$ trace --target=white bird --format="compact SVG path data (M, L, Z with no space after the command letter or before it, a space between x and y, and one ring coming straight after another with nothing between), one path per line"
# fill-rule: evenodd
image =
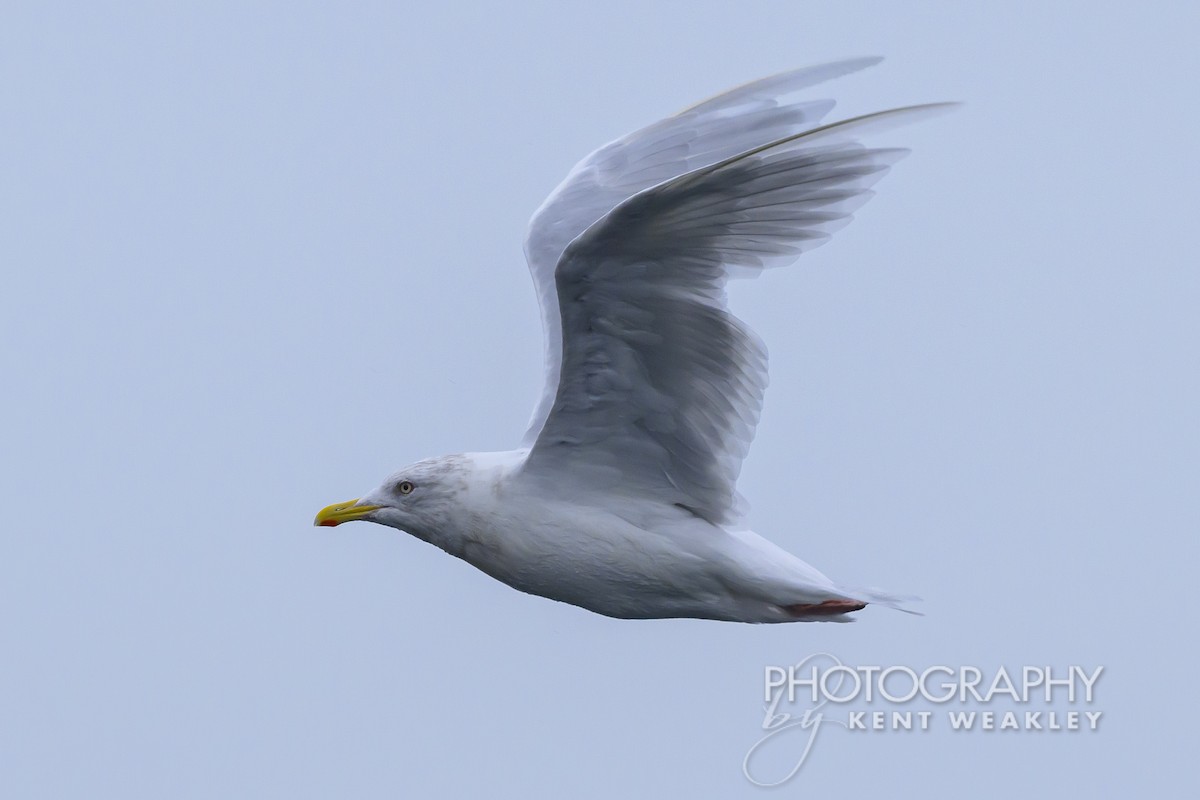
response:
M734 485L757 423L767 379L766 348L726 307L725 283L735 273L754 275L820 244L872 195L868 190L906 150L867 148L855 138L877 122L908 119L950 104L909 106L818 126L835 103L787 99L799 89L873 65L879 59L857 59L788 72L734 89L610 143L582 160L533 215L525 248L542 312L547 348L547 383L522 447L509 452L461 454L422 460L395 473L361 498L320 510L314 524L326 526L364 519L401 529L468 562L511 587L617 618L701 618L760 623L842 619L873 601L895 606L895 597L838 585L816 569L745 527Z

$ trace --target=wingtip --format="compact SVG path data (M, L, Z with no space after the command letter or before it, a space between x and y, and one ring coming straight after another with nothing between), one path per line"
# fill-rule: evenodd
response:
M937 112L949 112L961 109L966 106L966 101L943 101L924 104L916 106L916 108L927 108Z
M884 60L882 56L861 56L787 70L739 85L680 110L677 115L719 107L740 100L757 92L767 92L782 96L877 65Z
M854 65L853 70L855 71L868 68L880 64L885 60L885 56L873 55L853 57L835 63L840 63L850 65Z
M796 89L807 88L827 81L836 79L877 65L885 59L881 56L859 56L806 66L784 71L762 80L783 83L798 79Z

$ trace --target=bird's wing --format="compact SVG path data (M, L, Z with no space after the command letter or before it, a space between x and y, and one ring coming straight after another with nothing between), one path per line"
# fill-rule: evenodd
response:
M703 102L601 147L578 163L533 215L524 247L539 300L546 341L546 390L534 413L524 443L530 446L537 438L551 409L558 384L561 359L561 324L554 272L568 244L620 203L649 187L815 126L834 106L833 100L800 101L783 99L802 89L876 64L879 58L860 58L795 70L749 83Z
M644 189L616 206L566 246L554 272L563 353L550 412L524 464L526 474L553 477L557 485L620 492L680 506L713 523L728 523L735 517L735 481L757 423L767 378L766 351L759 339L725 308L725 282L733 269L753 275L765 267L792 261L801 252L819 244L871 195L868 189L905 150L865 148L855 137L877 123L908 118L943 106L920 106L881 112L784 137Z

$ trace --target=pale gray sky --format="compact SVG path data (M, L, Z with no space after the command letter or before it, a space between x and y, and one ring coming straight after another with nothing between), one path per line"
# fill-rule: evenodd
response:
M1191 756L1195 614L1189 593L1197 554L1197 279L1194 243L1196 20L1183 4L703 3L505 4L493 11L446 6L200 3L8 3L0 14L0 243L4 261L2 495L7 515L0 570L0 795L16 798L294 798L432 796L762 796L741 775L741 758L761 734L763 668L826 651L854 664L1105 665L1096 705L1106 713L1099 733L827 734L784 795L980 797L1182 795ZM541 388L541 329L520 248L527 218L578 157L606 141L726 87L787 68L870 53L888 57L881 66L821 88L842 101L835 117L921 101L966 100L964 111L876 138L913 149L851 225L795 266L734 287L735 309L771 346L772 382L759 435L741 478L755 529L842 581L923 595L925 618L868 608L854 625L751 626L691 621L621 622L513 591L422 543L381 526L309 527L318 508L368 490L395 467L430 454L513 447Z

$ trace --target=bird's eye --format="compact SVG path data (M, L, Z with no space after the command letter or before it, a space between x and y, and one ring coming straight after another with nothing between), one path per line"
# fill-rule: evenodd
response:
M407 495L413 492L416 486L411 481L405 480L398 483L396 488L399 493L403 495Z

